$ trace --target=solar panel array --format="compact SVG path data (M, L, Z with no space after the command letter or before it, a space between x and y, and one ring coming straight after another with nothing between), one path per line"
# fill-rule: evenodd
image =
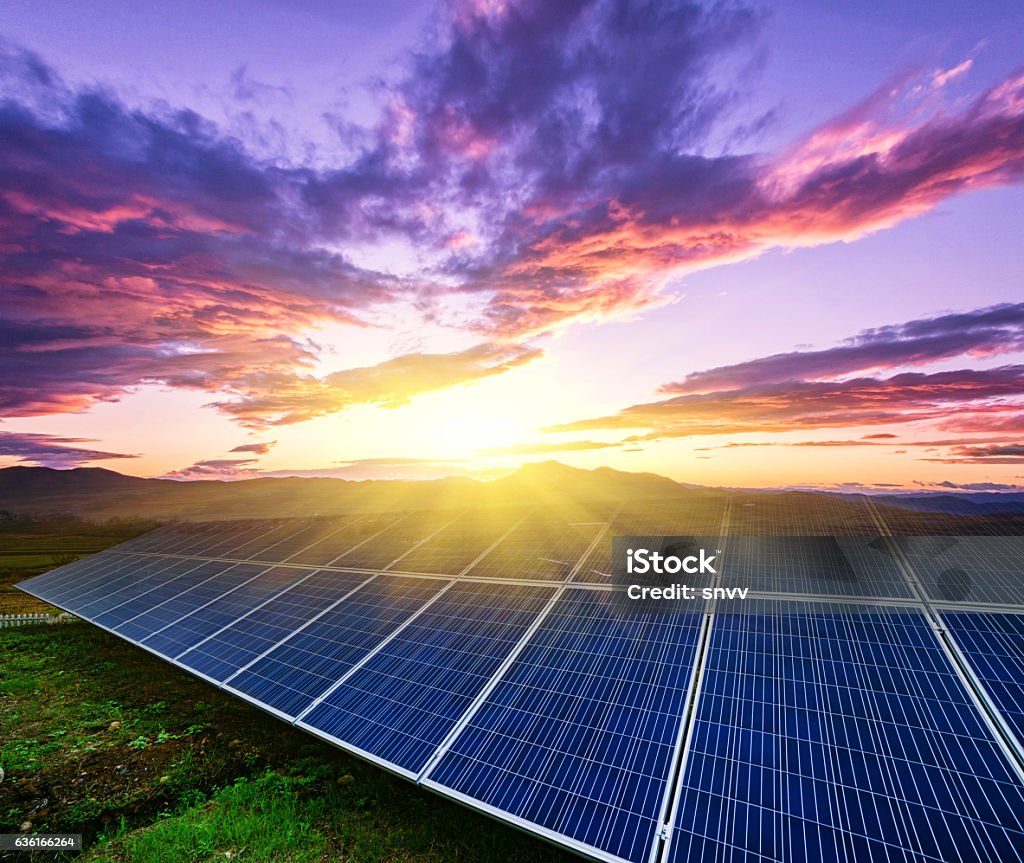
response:
M438 792L594 859L648 863L692 860L1007 860L1024 858L1024 559L1014 537L892 536L915 517L855 501L808 506L804 496L706 495L690 504L462 512L366 514L324 519L282 519L169 525L102 553L21 583L22 589L112 632L319 737ZM708 583L751 586L754 596L740 606L698 600L675 612L623 611L608 578L612 535L719 537L731 565Z

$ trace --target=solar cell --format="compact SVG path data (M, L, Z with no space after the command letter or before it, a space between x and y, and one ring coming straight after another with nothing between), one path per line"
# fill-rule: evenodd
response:
M945 610L941 615L944 625L959 647L964 657L1019 741L1024 744L1024 614Z
M940 546L934 537L902 537L901 549L907 562L930 600L937 602L974 602L991 604L1024 606L1024 537L958 536L944 539Z
M420 513L410 513L360 545L344 557L344 564L348 566L370 569L385 569L433 537L440 531L452 524L458 516L449 512L432 514Z
M663 614L624 615L617 612L608 591L570 588L557 602L530 641L424 781L426 785L463 799L477 801L518 821L561 837L563 841L630 861L645 860L654 837L670 771L703 616Z
M114 571L96 578L90 586L65 601L73 603L77 614L93 621L100 615L141 597L136 607L143 609L148 608L150 592L160 589L173 582L179 582L187 587L187 576L197 578L206 577L218 571L218 565L196 560L173 558L129 558L119 561Z
M877 537L785 536L767 537L731 536L721 569L722 584L750 587L751 591L821 595L908 598L914 596L891 554L876 546Z
M678 799L669 837L668 863L700 859L801 861L810 859L996 861L1018 858L1024 848L1024 785L983 721L921 612L791 603L780 600L758 603L746 613L715 616Z
M539 514L527 518L469 570L469 574L478 577L562 581L572 572L579 560L598 534L605 530L605 524L598 522L570 523Z
M511 510L507 512L467 513L406 556L393 569L397 571L458 575L484 556L516 528L526 513Z
M611 576L611 538L617 536L647 537L656 545L663 536L718 536L725 512L725 502L722 496L714 496L691 504L655 505L636 505L622 506L610 519L603 535L610 541L599 543L590 550L573 579L574 583L610 584Z
M347 520L337 529L310 543L306 548L291 555L288 559L288 563L322 566L350 566L347 555L369 543L393 525L402 521L406 514L392 513L364 515L351 520Z
M176 658L180 663L218 681L227 680L302 628L315 622L319 615L329 610L349 592L373 577L365 573L290 569L294 579L286 589L240 615L221 630L213 633Z
M390 633L450 583L446 580L388 577L373 579L341 603L325 612L307 627L300 630L229 681L232 688L289 716L297 716Z
M552 588L510 585L498 587L481 583L456 583L353 673L336 684L301 715L302 725L341 741L415 776L553 595Z
M145 646L171 657L176 657L203 640L241 618L253 609L265 603L301 580L309 572L294 568L239 565L231 570L232 580L216 579L212 583L182 594L165 605L158 618L142 615L117 629L118 633L133 634ZM173 618L162 626L158 626L161 619ZM203 595L211 597L206 603L200 603Z

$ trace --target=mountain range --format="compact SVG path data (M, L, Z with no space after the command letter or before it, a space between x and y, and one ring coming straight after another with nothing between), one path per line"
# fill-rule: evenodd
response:
M485 482L462 477L418 481L396 480L348 480L333 478L260 478L228 482L212 480L190 481L135 477L100 468L59 469L17 466L0 470L0 509L16 515L46 516L70 514L90 518L194 519L330 515L356 511L382 511L452 508L499 505L630 502L689 502L731 493L754 501L768 495L784 495L813 504L814 499L853 500L851 495L822 492L761 491L731 492L682 484L657 474L620 472L606 467L586 471L552 461L525 465L506 477ZM922 512L967 515L1024 514L1024 494L926 494L878 495L872 498L880 504Z

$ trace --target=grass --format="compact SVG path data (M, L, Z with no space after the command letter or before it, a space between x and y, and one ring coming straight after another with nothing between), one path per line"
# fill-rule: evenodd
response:
M88 859L99 862L126 859L143 863L171 860L190 863L241 856L255 863L274 863L287 860L302 863L318 861L327 853L328 839L313 823L330 819L333 794L313 799L301 796L302 786L292 777L268 771L254 779L242 777L230 786L217 792L209 803L186 808L179 814L158 822L147 828L117 836L102 844Z
M81 855L35 853L33 860L77 859L86 863L185 863L238 858L243 861L386 861L390 863L550 863L574 859L546 844L468 810L332 748L95 627L80 622L59 627L31 626L0 630L0 764L6 775L0 786L0 832L14 830L27 819L33 832L82 832L87 852Z

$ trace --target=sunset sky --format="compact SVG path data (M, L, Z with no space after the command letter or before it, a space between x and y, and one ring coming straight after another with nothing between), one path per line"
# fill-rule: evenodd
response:
M1020 2L781 1L758 5L494 0L443 3L189 2L134 4L7 0L0 32L0 465L99 466L138 475L212 479L287 474L372 478L498 475L531 460L648 471L707 485L994 490L1024 487L1024 9Z

